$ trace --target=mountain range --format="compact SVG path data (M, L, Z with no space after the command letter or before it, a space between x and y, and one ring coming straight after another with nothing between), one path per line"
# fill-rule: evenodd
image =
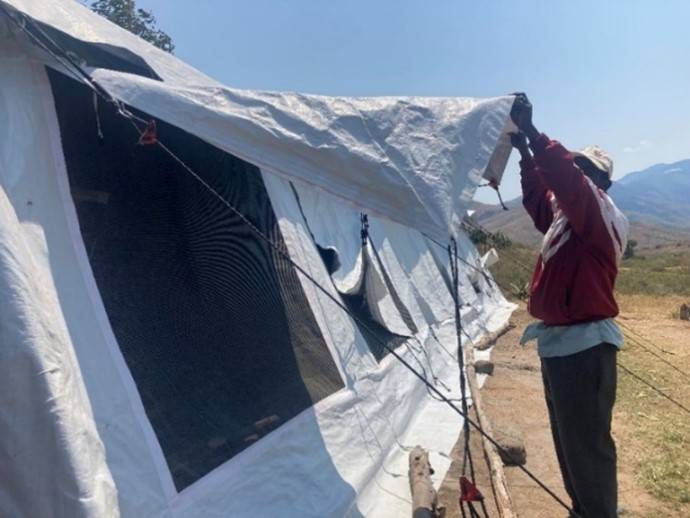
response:
M610 195L621 210L625 212L630 220L675 229L690 230L690 159L670 164L658 164L638 172L628 174L614 184L609 191Z
M639 249L655 249L671 247L686 246L690 243L690 159L668 164L657 164L641 171L630 173L614 183L609 192L616 205L626 214L631 223L630 238L637 240ZM536 230L521 203L521 198L517 198L506 203L507 211L496 205L488 205L474 202L473 207L475 220L490 231L500 231L514 241L536 248L541 242L542 236Z

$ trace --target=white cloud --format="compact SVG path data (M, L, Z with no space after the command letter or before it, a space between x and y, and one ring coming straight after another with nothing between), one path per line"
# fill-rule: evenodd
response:
M623 153L636 153L648 148L652 146L652 142L648 140L642 139L638 143L631 146L627 146L623 148Z

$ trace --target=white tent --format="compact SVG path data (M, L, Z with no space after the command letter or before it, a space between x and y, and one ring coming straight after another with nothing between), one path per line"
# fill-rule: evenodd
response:
M424 385L380 345L387 344L451 398L459 395L455 325L444 245L454 236L464 262L482 267L477 251L458 226L481 178L500 180L508 155L510 97L483 100L459 98L343 98L231 90L69 0L0 0L0 516L53 517L399 516L410 512L406 448L418 443L429 449L439 482L462 424L456 413L431 396ZM490 278L464 265L459 280L464 332L474 341L504 324L512 309ZM156 136L180 161L158 146L141 145L138 134L118 109L158 123ZM99 99L70 62L77 61L101 90L124 104L117 106ZM266 233L290 262L255 233ZM362 239L362 213L368 216L368 234ZM331 300L331 296L360 318L356 320ZM227 207L228 203L249 219L245 221Z

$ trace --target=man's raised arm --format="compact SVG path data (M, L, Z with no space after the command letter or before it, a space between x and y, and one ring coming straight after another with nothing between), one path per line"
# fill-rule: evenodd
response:
M583 238L590 235L593 230L592 226L601 227L603 222L600 213L596 189L575 164L573 155L557 141L551 140L536 129L532 121L532 106L525 94L517 94L510 117L530 141L530 146L534 154L534 175L540 179L544 188L549 190L558 201L558 207L563 211L575 233Z
M511 141L513 145L519 152L521 156L520 164L521 172L521 183L523 198L522 202L524 207L532 219L536 228L544 235L553 221L553 214L550 195L547 188L542 181L538 172L536 163L530 154L525 135L522 132L511 135Z

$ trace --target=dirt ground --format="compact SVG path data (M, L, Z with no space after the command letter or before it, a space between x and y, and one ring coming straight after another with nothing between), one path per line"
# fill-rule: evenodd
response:
M519 344L519 338L526 324L531 320L522 306L511 318L516 327L498 339L492 353L495 370L482 389L483 408L495 429L507 429L519 433L525 442L528 468L564 500L569 502L563 487L550 432L542 385L539 359L534 345L523 348ZM690 516L690 503L683 502L684 493L674 493L672 498L655 493L654 480L645 479L644 474L661 443L647 442L646 420L640 418L640 413L659 422L669 410L667 402L661 402L650 391L619 374L619 389L613 427L619 458L619 504L625 511L624 517L673 517ZM690 323L673 319L672 308L678 301L674 299L654 300L630 297L621 300L621 321L630 331L673 348L673 360L690 372ZM522 518L555 518L567 516L567 511L516 467L504 467L515 511ZM458 480L461 469L463 440L461 436L453 453L454 462L440 489L439 498L449 518L459 518L458 495ZM479 489L484 493L490 516L496 516L488 471L477 433L471 433ZM654 368L661 369L656 363L650 371L649 362L656 359L631 343L618 359L653 380ZM690 400L690 384L675 383L673 397L687 404ZM673 467L680 475L680 484L685 484L684 462L690 463L690 452L685 448L686 457L681 468ZM640 407L640 397L651 407ZM681 437L681 446L686 446L687 437ZM681 415L678 419L687 419L687 415ZM681 448L672 452L677 455Z

